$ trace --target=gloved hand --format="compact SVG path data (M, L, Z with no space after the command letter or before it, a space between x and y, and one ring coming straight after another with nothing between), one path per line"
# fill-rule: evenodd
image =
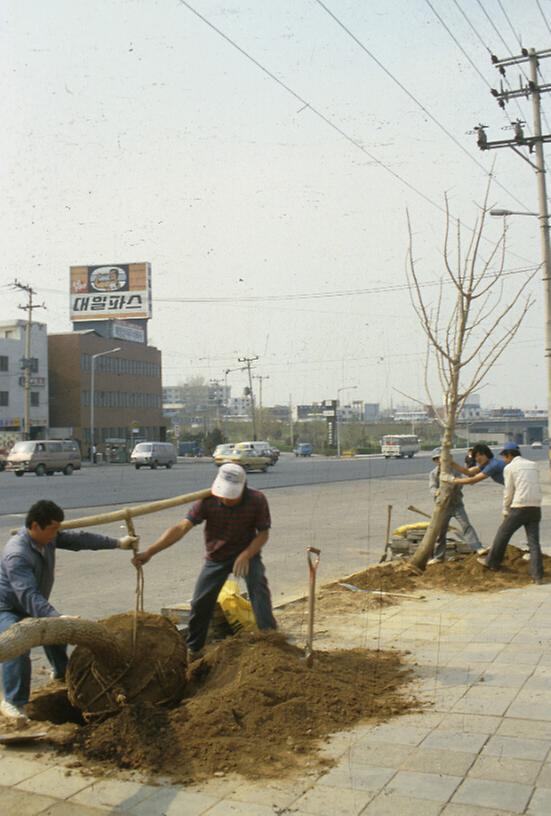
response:
M448 473L440 473L440 482L453 483L455 482L455 478L452 474Z
M129 550L131 549L137 552L139 545L139 537L127 535L118 539L118 548L125 550Z

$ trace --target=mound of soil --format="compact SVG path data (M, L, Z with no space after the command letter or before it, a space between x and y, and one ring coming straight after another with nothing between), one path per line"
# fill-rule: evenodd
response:
M405 562L392 562L367 568L344 579L344 581L363 589L410 592L414 590L433 588L441 588L459 593L474 592L489 592L523 586L530 583L529 562L523 560L523 551L509 544L499 572L488 570L478 563L476 554L457 556L442 563L429 565L421 575L413 575ZM543 554L544 572L551 578L551 557ZM335 589L338 584L332 585ZM341 587L343 592L348 591Z
M237 772L250 778L271 777L322 761L314 756L322 738L365 720L381 721L416 707L417 703L406 691L412 673L403 665L400 653L357 649L348 651L316 652L313 669L306 668L301 650L291 645L278 633L243 633L220 643L193 665L189 673L188 696L173 710L141 703L124 707L119 714L100 723L88 724L78 730L73 747L83 763L102 763L168 775L180 782L198 781L219 773Z

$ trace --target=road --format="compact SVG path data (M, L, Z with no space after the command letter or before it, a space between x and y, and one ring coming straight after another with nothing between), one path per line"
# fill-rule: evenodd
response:
M48 498L58 503L65 509L99 507L121 504L129 504L166 498L206 488L210 485L216 472L215 467L209 460L183 460L171 470L160 468L154 471L147 469L136 470L128 465L88 466L68 477L59 474L40 478L30 473L18 479L13 473L0 472L0 516L24 513L33 502L41 498ZM298 459L291 455L283 455L277 464L265 474L249 473L249 485L261 490L413 475L425 473L430 469L429 453L420 453L412 459L398 460L386 460L380 455L340 460L318 456ZM530 458L543 459L547 451L527 449L526 453Z

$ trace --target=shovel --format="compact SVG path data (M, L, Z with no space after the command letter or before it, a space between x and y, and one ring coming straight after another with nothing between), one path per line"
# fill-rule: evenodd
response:
M316 574L320 559L320 550L313 547L306 547L309 575L308 619L307 639L305 649L305 658L306 664L310 669L313 664L313 649L314 617L315 595Z
M390 560L392 560L392 554L390 538L391 519L392 513L392 505L387 505L387 523L385 543L385 549L380 559L379 563L383 563L387 557L387 553L390 553Z

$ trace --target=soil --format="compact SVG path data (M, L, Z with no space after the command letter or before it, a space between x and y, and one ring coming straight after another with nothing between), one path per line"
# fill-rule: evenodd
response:
M407 562L392 562L372 567L345 578L344 582L352 584L362 589L390 591L416 592L421 589L440 588L458 593L498 591L530 584L529 562L523 560L523 551L512 545L508 545L500 570L490 571L477 562L476 553L464 556L458 555L442 563L429 565L421 575L413 575L408 567ZM543 579L545 583L551 581L551 557L543 554L544 571L548 577ZM339 584L333 584L333 588L337 589ZM339 587L343 592L347 592L345 588Z
M332 733L345 730L360 721L379 722L419 706L407 689L413 673L404 664L400 653L360 649L325 652L316 650L313 668L306 667L302 650L289 644L280 633L242 633L210 648L204 658L193 663L189 671L186 697L177 707L170 709L143 703L125 706L119 714L100 723L73 726L71 749L83 767L105 770L114 766L169 776L176 781L187 783L235 771L249 778L278 777L291 771L328 763L317 754L322 741ZM48 716L47 697L51 688L35 694L34 711L42 717ZM59 688L52 702L55 716L60 719ZM57 727L49 725L50 733L55 733Z

